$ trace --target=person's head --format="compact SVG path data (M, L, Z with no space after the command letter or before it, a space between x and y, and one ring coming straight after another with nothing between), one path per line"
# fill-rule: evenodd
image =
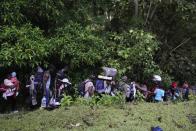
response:
M63 72L69 71L68 70L68 66L66 65L60 70Z
M142 85L147 85L147 80L146 80L142 82Z
M155 82L155 87L158 88L162 89L162 87L163 87L161 82Z
M178 87L177 86L177 82L172 82L171 86L174 88Z
M36 80L35 79L34 75L31 75L30 80L32 81Z
M106 80L107 85L111 85L111 81L110 80Z
M89 79L94 80L96 79L95 75L91 75L90 74Z
M153 75L152 81L154 81L152 82L156 84L159 83L157 84L161 83L162 79L159 75Z
M65 78L62 80L61 81L64 85L66 87L72 84L71 83L67 78Z
M37 72L39 73L43 73L43 69L39 66L37 68Z
M111 85L116 85L116 83L113 79L111 82Z
M122 79L123 82L127 82L128 79L127 76L123 76Z
M16 75L16 72L12 72L11 75L11 77L16 77L17 73Z
M12 78L11 74L7 74L6 77L7 79L11 79Z
M188 88L188 82L186 81L184 81L183 86L184 88Z

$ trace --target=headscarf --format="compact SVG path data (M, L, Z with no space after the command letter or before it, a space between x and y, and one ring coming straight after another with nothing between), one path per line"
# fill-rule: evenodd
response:
M12 72L11 75L11 77L16 77L16 72Z

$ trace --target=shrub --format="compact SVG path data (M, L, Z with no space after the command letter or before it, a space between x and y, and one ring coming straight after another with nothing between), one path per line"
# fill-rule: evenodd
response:
M145 101L145 97L144 96L141 92L137 90L136 93L136 100L134 101L139 102L144 102Z
M68 96L64 94L62 99L61 100L61 105L64 106L70 106L73 102L73 100L71 96Z
M112 96L104 94L103 94L100 96L95 95L92 97L88 99L86 99L82 97L78 97L75 101L75 103L80 105L80 104L89 106L94 107L92 106L97 106L101 105L108 106L114 105L121 104L125 103L125 100L122 94L120 93L119 92L116 96Z

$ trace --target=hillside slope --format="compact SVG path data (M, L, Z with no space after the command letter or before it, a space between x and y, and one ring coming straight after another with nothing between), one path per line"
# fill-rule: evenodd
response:
M152 126L160 126L165 131L196 131L196 101L191 101L189 102L183 102L175 104L171 103L148 103L132 104L122 105L124 106L106 107L100 106L93 109L87 106L72 106L65 109L64 107L51 111L42 110L38 110L31 112L21 112L17 114L0 114L0 123L1 131L46 131L81 130L94 131L106 130L141 131L145 131L150 130Z

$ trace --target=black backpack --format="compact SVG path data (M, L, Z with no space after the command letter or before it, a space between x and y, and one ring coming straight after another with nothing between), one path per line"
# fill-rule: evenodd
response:
M78 88L79 94L80 96L84 96L85 94L85 84L92 81L89 80L86 80L80 83Z

